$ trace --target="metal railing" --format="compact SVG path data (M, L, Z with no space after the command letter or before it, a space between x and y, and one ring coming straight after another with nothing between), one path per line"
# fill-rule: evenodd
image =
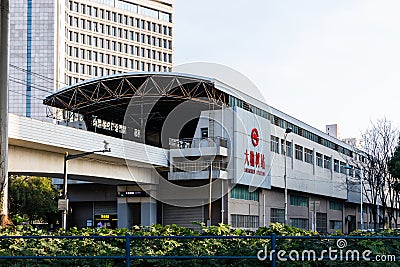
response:
M218 137L198 138L189 138L179 139L169 138L169 143L170 149L179 149L190 148L211 147L223 147L228 148L228 139L226 138L220 137L216 136Z
M228 166L228 162L216 161L208 162L210 161L204 161L200 162L174 162L173 165L173 172L191 172L208 171L211 164L212 164L213 171L214 170L226 170Z
M340 266L345 266L344 263L348 262L354 266L354 261L367 262L376 262L377 256L370 253L363 253L363 258L359 259L354 259L355 249L350 250L352 258L347 259L348 251L340 252L341 249L345 249L349 240L358 245L360 241L365 240L395 242L400 242L400 236L322 236L318 235L310 236L278 236L273 233L269 236L136 236L128 234L124 236L0 236L1 243L11 239L17 239L25 241L35 239L39 240L46 239L66 239L75 240L92 239L101 241L112 240L120 240L120 253L115 255L14 255L5 255L5 250L0 253L0 260L35 260L39 261L48 260L105 260L110 259L123 261L126 267L136 264L135 260L149 260L153 261L170 260L180 261L193 260L201 260L205 263L210 260L236 260L229 262L230 266L243 265L243 261L250 262L254 265L265 266L266 262L270 263L270 266L275 267L281 262L286 265L288 261L293 261L294 256L305 255L302 251L282 253L285 244L290 249L299 248L307 252L308 258L300 260L305 262L316 261L332 261L330 265L334 264L335 260L341 261ZM221 247L226 245L239 248L236 250L230 250L234 255L227 255L223 253L213 253L216 255L207 255L203 254L197 255L141 255L135 252L134 248L142 247L146 245L140 242L148 241L148 245L156 246L156 241L161 241L164 240L173 240L181 242L180 247L191 242L200 241L196 246L200 246L210 240L217 240ZM334 247L334 249L322 247L322 254L317 254L318 258L310 258L310 250L315 249L319 245L328 245ZM255 245L244 256L241 252L245 250L249 240L260 241ZM387 255L386 259L390 259L392 267L395 261L400 261L400 253L397 255ZM336 258L332 258L331 251L336 252ZM307 244L312 247L305 246L305 240L311 241ZM319 266L327 266L322 262ZM242 240L245 245L241 247ZM295 240L300 242L296 245ZM238 260L242 260L242 262L235 262ZM343 258L345 254L347 258ZM191 246L193 249L193 242Z

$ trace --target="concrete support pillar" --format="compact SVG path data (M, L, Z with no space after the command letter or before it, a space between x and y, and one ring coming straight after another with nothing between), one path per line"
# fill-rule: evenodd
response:
M1 205L1 213L3 216L8 218L8 88L9 56L8 46L9 32L9 0L0 0L0 71L0 185L4 188L1 188L3 197Z
M117 208L118 224L118 228L130 228L132 225L131 220L132 222L131 217L132 215L128 205L129 204L125 202L123 203L118 201Z
M142 202L141 205L141 225L146 226L153 225L151 224L156 224L157 220L157 206L155 201L151 201L149 202Z

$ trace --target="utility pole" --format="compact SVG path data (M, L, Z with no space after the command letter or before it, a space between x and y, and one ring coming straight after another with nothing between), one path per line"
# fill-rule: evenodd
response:
M3 227L10 222L8 215L8 88L9 56L8 50L9 28L9 0L0 0L0 188L2 189L1 196L1 223Z
M287 157L287 146L286 142L287 138L287 135L292 132L292 128L288 128L285 130L284 139L283 153L284 157L284 223L285 225L289 225L288 214L288 193L287 174L287 161L286 163Z

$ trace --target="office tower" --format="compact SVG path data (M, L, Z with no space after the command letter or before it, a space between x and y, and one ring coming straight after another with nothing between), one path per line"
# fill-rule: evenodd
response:
M173 0L77 0L65 1L43 0L12 0L10 6L10 112L37 119L46 119L46 108L42 103L44 98L53 92L66 86L94 77L111 75L124 72L149 71L170 71L172 67L173 15Z

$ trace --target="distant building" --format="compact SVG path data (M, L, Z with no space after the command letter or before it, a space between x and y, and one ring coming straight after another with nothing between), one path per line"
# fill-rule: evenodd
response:
M362 149L363 146L362 139L358 138L350 137L352 138L345 138L341 137L341 133L340 133L338 124L329 124L331 125L326 125L326 134L327 134L348 144L358 149Z
M331 136L340 140L341 136L339 130L339 128L337 124L329 124L331 125L326 125L326 134L330 135Z
M361 150L363 147L363 140L359 138L343 138L342 141L356 148Z
M46 119L46 108L42 102L46 96L63 87L94 77L110 75L123 72L142 71L170 71L172 67L173 15L173 0L69 0L64 1L44 0L37 1L29 0L11 0L10 5L10 78L9 109L11 113L39 119Z

